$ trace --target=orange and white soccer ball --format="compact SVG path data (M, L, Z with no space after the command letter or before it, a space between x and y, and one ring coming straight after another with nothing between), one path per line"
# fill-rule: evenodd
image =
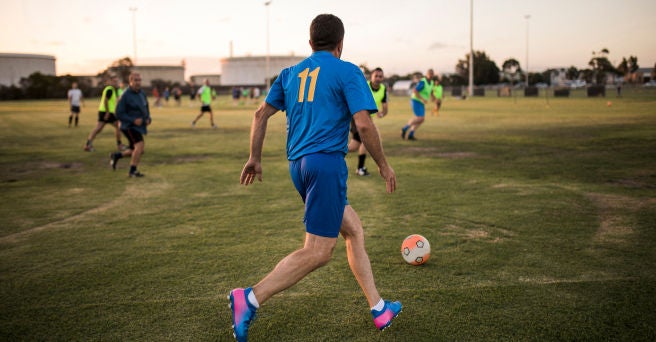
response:
M405 238L402 244L401 249L402 256L406 262L412 265L420 265L426 263L430 257L430 244L428 240L421 235L417 234L413 234Z

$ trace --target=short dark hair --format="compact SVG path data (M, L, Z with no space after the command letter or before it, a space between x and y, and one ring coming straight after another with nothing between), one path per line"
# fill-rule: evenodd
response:
M312 42L312 46L315 51L322 51L326 50L330 51L336 48L339 43L343 40L345 30L342 21L337 16L330 14L321 14L315 17L310 26L310 41Z
M384 72L383 71L381 67L376 67L376 68L372 70L372 73L380 71L380 72Z

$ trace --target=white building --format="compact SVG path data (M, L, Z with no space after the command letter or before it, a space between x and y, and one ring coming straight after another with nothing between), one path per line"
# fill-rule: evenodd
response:
M0 85L9 86L13 85L18 86L20 83L21 78L26 78L30 75L36 72L46 75L56 75L55 68L55 57L50 55L28 54L0 53Z
M151 81L157 79L165 81L169 81L173 83L177 82L182 85L186 83L184 78L185 66L174 66L136 65L132 67L132 72L137 72L141 75L142 79L142 86L147 87L151 87Z
M271 78L279 74L281 70L296 64L307 57L289 55L291 56L269 56L269 71L268 76L266 70L266 56L229 57L220 60L222 72L221 77L221 86L261 86L266 85L266 81L267 77Z

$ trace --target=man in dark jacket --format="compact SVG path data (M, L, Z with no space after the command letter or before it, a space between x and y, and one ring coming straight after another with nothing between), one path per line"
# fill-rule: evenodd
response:
M110 154L110 164L115 171L118 160L125 156L131 156L129 177L143 177L144 175L137 170L141 155L144 153L145 142L144 137L147 133L147 127L151 122L151 120L148 103L145 93L141 88L141 77L139 73L134 72L129 75L129 87L122 96L117 106L116 111L117 118L120 120L120 127L122 132L127 138L130 144L127 150Z

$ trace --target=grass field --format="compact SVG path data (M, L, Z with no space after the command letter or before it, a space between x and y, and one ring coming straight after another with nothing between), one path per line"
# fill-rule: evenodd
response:
M375 330L365 300L349 270L341 239L331 263L263 305L249 334L253 341L361 341L594 340L655 341L656 333L656 91L625 89L623 98L474 98L466 101L446 98L440 117L428 117L415 142L401 141L398 130L411 115L407 99L393 96L389 116L377 122L388 158L398 174L398 191L389 196L380 177L349 177L349 200L364 222L368 249L381 295L404 302L404 311L389 329L381 333ZM270 123L264 153L264 182L246 188L238 184L239 173L248 156L248 133L254 105L233 107L229 98L223 96L214 105L220 129L212 130L205 118L192 130L189 124L198 110L196 104L155 108L140 170L147 175L142 179L128 179L125 159L113 173L106 157L116 144L109 128L97 137L93 154L81 151L87 135L95 124L97 99L87 100L79 128L66 128L67 106L65 101L0 102L0 340L223 341L232 339L227 294L231 288L253 285L283 257L303 242L302 204L289 179L284 149L285 119L281 112ZM428 237L433 249L431 260L422 267L406 266L398 251L403 238L414 232ZM346 156L352 176L357 156Z

